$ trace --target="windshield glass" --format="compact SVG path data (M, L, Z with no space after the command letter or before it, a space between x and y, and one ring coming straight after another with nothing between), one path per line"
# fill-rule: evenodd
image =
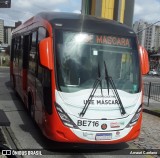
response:
M107 86L105 80L105 72L104 61L105 61L108 71L109 76L113 78L116 88L130 93L139 93L139 64L138 53L136 49L136 44L134 43L132 38L129 38L117 36L95 34L72 32L68 31L56 30L56 66L57 78L58 86L60 91L70 93L75 92L86 89L92 89L95 81L101 73L102 81L102 88L107 90Z

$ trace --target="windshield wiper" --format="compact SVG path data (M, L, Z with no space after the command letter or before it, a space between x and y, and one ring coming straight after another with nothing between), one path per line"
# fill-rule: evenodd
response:
M118 101L119 107L120 105L120 109L121 115L127 114L126 113L126 112L124 108L121 100L118 93L117 89L111 76L108 75L107 67L105 62L104 60L105 74L105 79L107 84L108 92L109 95L109 82L112 87L113 91L113 92L116 97Z
M87 110L89 106L91 101L92 101L92 97L93 98L96 91L99 85L100 85L101 91L102 96L103 96L102 89L102 80L100 72L100 67L98 62L98 77L95 81L93 87L93 88L89 97L85 104L85 105L79 115L81 117L83 117Z
M109 77L106 65L105 61L104 60L105 73L105 78L107 86L108 92L108 96L109 94L109 85L110 77Z
M101 77L99 63L98 65L98 77L95 81L93 87L93 88L90 95L88 99L85 103L85 105L81 112L80 112L79 116L82 117L84 116L89 106L91 101L92 101L92 97L93 98L96 91L99 85L100 85L101 89L101 93L103 97L102 88L102 79ZM122 115L126 114L126 113L121 100L119 96L118 92L114 83L112 77L111 78L108 74L107 67L105 62L104 60L105 74L105 79L107 84L108 92L108 96L109 94L109 85L110 83L113 89L113 92L116 97L118 101L118 103L120 107L120 111Z
M99 62L98 65L98 77L101 78L100 67ZM102 78L99 84L100 84L101 92L102 97L103 96L102 87Z

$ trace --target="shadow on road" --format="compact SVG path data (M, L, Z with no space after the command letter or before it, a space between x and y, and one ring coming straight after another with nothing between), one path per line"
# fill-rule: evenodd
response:
M127 149L130 146L126 143L123 143L111 145L109 144L110 145L98 144L87 144L71 143L63 143L55 142L48 140L46 140L47 145L44 149L51 152L60 152L65 154L67 153L71 153L75 154L80 153L95 154L93 153L97 154L96 153L102 154L103 152L107 153L105 152L113 152L113 151L118 153L119 150Z

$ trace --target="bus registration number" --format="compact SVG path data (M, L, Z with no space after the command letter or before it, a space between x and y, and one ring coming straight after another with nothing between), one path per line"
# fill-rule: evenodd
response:
M98 127L99 125L99 121L95 121L83 120L78 120L77 122L77 126L83 126L87 127L85 126L92 127Z
M112 133L97 133L95 139L98 140L111 140L112 138Z

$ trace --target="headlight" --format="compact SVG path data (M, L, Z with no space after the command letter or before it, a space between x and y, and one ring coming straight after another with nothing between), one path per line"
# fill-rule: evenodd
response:
M67 114L61 107L61 106L56 103L55 106L56 104L56 108L60 118L65 126L69 127L70 128L74 128L79 129L77 125L75 124Z
M142 110L142 105L140 105L140 106L133 117L129 123L126 127L127 128L128 128L136 124L140 116L140 114Z

